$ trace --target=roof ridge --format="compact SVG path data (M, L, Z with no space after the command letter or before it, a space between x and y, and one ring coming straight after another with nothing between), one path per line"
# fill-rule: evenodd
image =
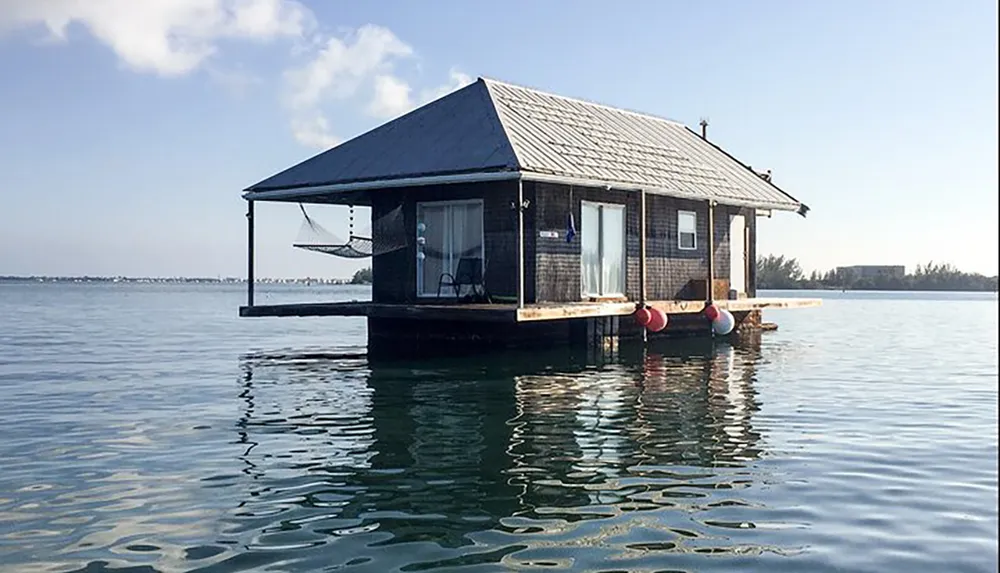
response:
M503 138L514 157L515 165L518 170L522 169L525 163L523 160L522 155L518 150L505 122L500 108L497 103L496 96L490 84L501 83L499 82L493 82L484 78L480 77L477 83L482 83L486 98L496 124L499 128Z
M624 113L646 119L650 119L687 127L687 124L677 120L648 113L620 107L585 99L563 95L540 89L528 86L495 79L483 76L479 76L477 80L482 82L488 86L492 83L517 89L526 90L537 94L590 106L596 107L618 113Z

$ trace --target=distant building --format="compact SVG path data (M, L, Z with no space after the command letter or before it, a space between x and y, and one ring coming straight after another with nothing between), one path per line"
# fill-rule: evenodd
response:
M880 277L887 278L901 278L905 276L905 266L901 265L856 265L850 266L837 267L836 271L838 275L850 273L859 279Z

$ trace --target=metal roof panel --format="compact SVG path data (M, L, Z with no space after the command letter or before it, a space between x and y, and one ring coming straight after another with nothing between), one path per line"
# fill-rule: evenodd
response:
M798 201L683 124L658 117L551 94L498 81L481 79L254 185L248 191L277 190L438 175L512 170L611 184L628 185L687 197L795 210L801 207Z
M720 149L678 122L547 93L494 80L484 80L522 170L585 179L673 190L682 195L716 200L723 203L727 200L785 206L790 209L799 208L799 202Z

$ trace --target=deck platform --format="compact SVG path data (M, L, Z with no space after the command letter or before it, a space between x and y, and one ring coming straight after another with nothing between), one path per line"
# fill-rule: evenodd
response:
M550 321L567 319L624 316L631 314L636 308L636 302L594 302L530 304L521 309L515 304L451 304L431 303L409 304L386 304L367 301L349 301L351 302L306 303L242 306L239 311L240 317L304 317L347 316L381 318L511 323ZM822 301L818 299L794 298L748 298L735 300L716 300L715 305L733 312L743 312L770 309L789 309L821 306ZM648 305L659 309L669 315L701 313L706 305L705 301L648 301Z

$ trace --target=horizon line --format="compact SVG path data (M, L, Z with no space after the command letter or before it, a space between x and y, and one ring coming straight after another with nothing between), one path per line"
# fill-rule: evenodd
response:
M170 276L139 276L117 275L0 275L0 281L29 280L48 280L52 281L83 280L118 281L192 281L215 282L247 282L247 277L233 276L186 276L182 275ZM353 277L317 277L313 276L293 277L286 277L275 276L271 277L255 277L254 282L267 281L350 281Z

